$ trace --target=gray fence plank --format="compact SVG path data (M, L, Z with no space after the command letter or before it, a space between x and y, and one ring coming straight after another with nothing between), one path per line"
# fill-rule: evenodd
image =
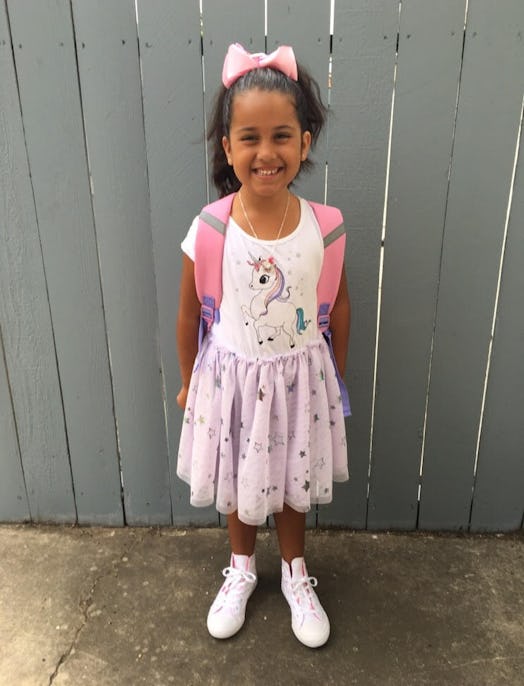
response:
M10 250L3 247L13 243L13 238L9 231L8 226L19 229L19 208L21 188L17 188L17 164L16 155L22 157L24 155L20 113L12 60L11 45L4 4L0 8L0 186L2 190L0 206L0 243L2 247L0 254L0 466L1 473L0 486L0 521L18 521L31 519L23 473L16 429L16 422L6 364L6 357L2 336L2 329L9 331L17 303L11 298L18 284L11 282L9 264ZM52 353L52 341L49 340L50 349ZM8 275L8 282L1 275ZM26 183L26 192L31 190Z
M524 84L524 42L522 38L524 17L521 0L504 2L504 10L487 0L470 0L445 233L431 376L419 522L421 528L459 529L468 527L469 521L477 441L487 359L505 219Z
M73 5L83 109L93 189L93 206L97 235L114 393L114 403L122 468L126 522L133 524L169 524L171 520L169 472L157 339L158 324L149 211L147 173L135 9L133 0L106 3L101 0L74 0Z
M2 342L0 337L0 467L1 471L0 488L0 522L13 522L30 520L30 512L19 450L13 406L11 401L10 388L8 379ZM2 32L0 28L0 37Z
M278 0L269 0L267 9L268 21L267 52L271 52L279 45L290 45L294 48L296 57L310 72L319 84L323 101L327 106L328 98L328 89L330 46L330 0L307 3L307 22L304 22L304 1L294 0L283 3ZM327 150L327 125L320 136L317 144L310 156L315 165L311 171L303 174L294 186L294 192L312 201L324 202L325 194L325 181Z
M0 320L17 427L20 453L25 473L31 516L34 521L75 522L76 518L60 389L40 241L24 140L22 120L5 6L0 6L0 83L0 178L2 190L0 209Z
M304 3L299 0L283 3L276 0L269 0L267 10L268 27L267 44L267 52L270 53L280 45L291 45L294 49L297 60L303 64L317 81L321 90L322 100L327 107L328 99L329 59L330 55L330 5L329 1L309 3L307 7L308 21L304 24ZM295 193L315 202L324 202L327 149L327 123L320 136L314 151L309 154L315 165L311 171L303 173L292 189ZM317 525L317 507L307 515L307 526L313 528Z
M520 139L519 165L517 170L506 246L489 378L482 429L471 521L471 530L505 531L519 529L523 523L524 509L524 424L522 420L522 411L524 407L524 310L522 306L524 286L524 138Z
M215 95L221 85L221 76L224 58L229 44L239 42L250 52L265 52L264 15L264 0L252 0L247 9L245 0L224 0L220 2L203 2L203 44L205 81L204 85L205 95L204 99L206 116L208 119ZM216 191L211 184L209 196L211 200L217 197Z
M343 210L347 232L346 267L352 307L352 329L348 362L349 371L347 380L352 404L353 416L348 425L350 483L336 486L333 505L320 509L319 522L323 525L345 525L364 528L366 521L371 415L372 408L380 242L384 200L391 102L399 5L396 0L382 1L359 0L349 3L336 3L333 42L333 80L330 121L328 131L328 185L327 202Z
M452 0L436 3L431 0L402 2L391 154L383 275L368 526L374 529L391 528L416 529L418 506L419 473L425 417L427 386L448 183L448 171L452 146L457 91L462 53L465 3Z
M245 0L224 0L220 2L204 1L202 14L203 26L203 46L205 70L205 100L206 112L210 111L212 101L221 84L221 78L223 63L227 48L232 43L241 43L248 52L263 52L265 48L264 19L264 0L252 0L247 9Z
M214 99L221 85L221 76L224 58L229 44L238 42L249 52L265 52L264 11L264 0L252 0L248 9L244 0L225 0L221 2L203 2L203 44L204 66L204 100L206 117L208 120ZM209 195L210 200L217 198L217 193L210 180ZM221 517L221 524L225 524L225 518ZM208 146L208 158L212 147Z
M198 3L148 2L138 2L139 33L143 82L143 95L150 193L151 217L160 327L160 346L166 394L166 406L172 483L171 487L174 524L217 524L217 515L214 507L199 509L189 507L189 488L175 476L182 415L176 404L176 396L181 385L177 361L175 330L180 272L182 255L180 245L194 217L206 202L206 179L200 27Z
M23 0L9 3L9 8L27 145L50 300L77 506L80 521L122 523L122 512L118 471L115 459L115 434L108 360L85 149L70 8L69 1L34 3Z

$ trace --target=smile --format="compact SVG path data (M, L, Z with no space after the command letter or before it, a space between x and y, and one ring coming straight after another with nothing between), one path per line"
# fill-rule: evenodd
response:
M255 168L254 173L261 176L273 176L277 174L280 170L280 168L276 168L274 169L256 169Z

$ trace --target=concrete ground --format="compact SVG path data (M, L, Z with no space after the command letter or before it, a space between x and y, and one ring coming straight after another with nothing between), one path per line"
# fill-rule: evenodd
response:
M280 565L275 532L260 532L257 548L260 583L249 603L246 624L236 638L217 642L207 634L205 622L208 607L222 580L220 570L229 560L225 530L122 529L0 526L0 686L71 686L268 685L288 685L467 686L524 685L524 538L520 536L451 536L338 532L307 532L308 570L319 578L318 592L331 619L332 635L326 647L312 651L298 643L291 632L288 608L280 592Z

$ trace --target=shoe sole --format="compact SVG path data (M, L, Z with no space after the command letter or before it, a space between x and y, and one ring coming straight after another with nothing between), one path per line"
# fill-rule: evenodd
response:
M292 624L292 629L295 636L301 643L307 647L312 648L317 648L321 647L326 644L329 638L330 634L330 627L328 627L327 633L323 636L314 640L308 639L300 635L300 632L295 629Z

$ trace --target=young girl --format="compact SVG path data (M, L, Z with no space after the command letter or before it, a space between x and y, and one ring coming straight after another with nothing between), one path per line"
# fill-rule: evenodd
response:
M184 252L177 334L182 386L176 401L185 411L177 467L178 476L191 485L191 505L208 507L216 498L216 508L227 517L231 554L230 565L222 571L226 579L208 613L207 625L212 637L229 638L244 624L246 604L257 583L254 549L257 529L273 513L282 557L282 591L291 608L293 633L308 647L322 646L329 637L330 623L313 588L318 582L308 574L304 560L305 514L313 504L331 502L333 481L348 480L347 457L341 393L330 351L317 325L317 285L322 265L324 248L319 226L311 206L288 189L302 169L311 164L307 157L323 126L325 114L316 82L296 63L292 48L283 46L270 55L250 55L239 44L230 46L223 67L223 85L216 102L209 137L214 143L213 177L220 196L235 192L226 232L222 270L223 292L219 318L197 351L200 310L194 279L195 244L199 218L195 219L181 246ZM334 357L340 373L344 374L349 332L350 306L344 272L330 318Z

